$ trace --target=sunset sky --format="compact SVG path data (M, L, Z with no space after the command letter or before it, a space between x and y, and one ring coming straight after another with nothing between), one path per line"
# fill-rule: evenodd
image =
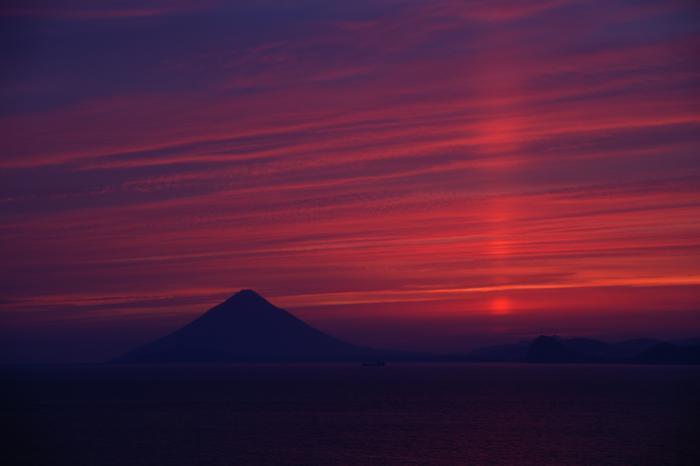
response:
M315 326L356 343L416 349L458 350L545 334L582 335L616 339L646 336L673 338L700 336L700 9L694 0L404 1L159 1L23 0L1 5L0 134L0 361L73 361L105 359L173 330L241 288L251 288Z

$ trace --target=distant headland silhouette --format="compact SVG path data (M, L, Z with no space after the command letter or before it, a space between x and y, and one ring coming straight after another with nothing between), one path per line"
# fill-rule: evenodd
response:
M538 336L535 340L477 349L469 353L451 354L435 354L370 348L351 344L321 332L284 310L275 306L253 290L246 289L238 292L190 323L171 334L135 349L110 362L117 363L142 364L252 362L353 362L384 361L462 362L596 363L677 364L700 364L700 338L671 343L653 339L639 339L616 343L610 343L588 338L562 338L555 336Z

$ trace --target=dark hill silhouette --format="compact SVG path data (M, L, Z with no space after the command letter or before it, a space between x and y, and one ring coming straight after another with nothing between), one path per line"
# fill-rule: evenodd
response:
M284 310L276 307L252 290L242 290L189 324L169 335L134 350L113 361L119 363L181 363L255 361L340 361L345 360L362 361L401 355L397 352L386 352L354 345L332 337L310 326Z
M486 362L517 362L525 360L531 343L530 341L521 341L516 343L499 345L480 348L478 348L469 353L469 357L475 361Z
M540 336L529 342L523 341L512 344L477 349L466 355L466 360L489 362L524 362L547 363L623 363L646 364L700 364L700 339L677 340L672 343L664 342L655 339L643 338L611 343L589 338L563 338L556 336Z
M554 336L539 336L529 346L526 359L529 362L562 363L581 362L582 358L580 354L570 348L560 339Z
M645 364L700 364L700 346L682 346L665 342L657 344L643 352L634 358L634 362Z

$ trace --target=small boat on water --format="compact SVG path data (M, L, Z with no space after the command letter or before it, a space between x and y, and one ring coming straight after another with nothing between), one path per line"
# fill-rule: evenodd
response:
M362 363L362 366L369 367L382 367L386 365L387 364L383 361L367 361Z

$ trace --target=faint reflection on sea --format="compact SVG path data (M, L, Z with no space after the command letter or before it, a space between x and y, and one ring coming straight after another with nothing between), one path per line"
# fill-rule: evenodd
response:
M649 465L700 464L700 447L695 436L699 429L700 368L680 366L546 365L471 364L405 365L378 367L339 365L80 366L5 368L0 371L3 390L2 417L14 433L2 464L97 465L350 465Z

